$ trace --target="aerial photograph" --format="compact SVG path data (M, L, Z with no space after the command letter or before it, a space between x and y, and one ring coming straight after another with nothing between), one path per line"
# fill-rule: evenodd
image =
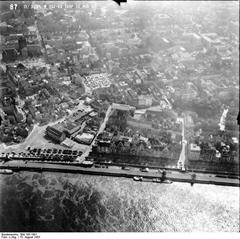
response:
M179 232L240 232L239 207L240 203L239 182L239 1L112 1L29 1L0 1L0 232Z

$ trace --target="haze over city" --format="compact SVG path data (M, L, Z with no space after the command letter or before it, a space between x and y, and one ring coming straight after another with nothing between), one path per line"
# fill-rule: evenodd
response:
M239 131L237 120L239 109L239 1L128 1L119 5L113 1L7 1L0 4L1 63L0 106L0 149L1 195L10 195L0 197L0 231L174 231L229 231L234 232L239 230ZM107 213L119 215L119 220L110 221ZM149 189L152 199L142 195ZM198 207L202 207L204 215L198 215ZM177 204L173 198L174 192L179 199ZM233 195L227 199L223 192ZM177 218L177 213L181 214L181 223ZM203 224L204 218L208 219L208 225ZM219 196L217 201L211 192ZM181 189L189 196L183 196ZM91 203L83 198L91 198ZM113 207L119 208L115 213ZM156 198L161 197L160 203Z

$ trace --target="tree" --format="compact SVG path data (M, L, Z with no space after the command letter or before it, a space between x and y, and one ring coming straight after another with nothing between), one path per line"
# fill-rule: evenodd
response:
M16 131L17 135L22 136L20 137L26 138L28 135L28 131L25 129L21 127L18 127Z
M161 181L165 181L166 180L166 176L167 174L165 170L163 170L161 178Z
M105 112L103 111L101 111L99 115L101 118L105 118Z
M29 125L32 125L33 123L33 118L31 114L28 114L26 119L26 123Z
M191 175L191 185L192 187L196 178L196 174L195 173Z

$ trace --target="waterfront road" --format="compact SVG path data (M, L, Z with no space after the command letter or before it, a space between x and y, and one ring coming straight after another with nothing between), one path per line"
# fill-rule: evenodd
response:
M109 165L108 168L104 167L98 168L93 167L91 168L86 168L76 165L64 164L66 165L60 164L47 163L33 162L27 162L20 160L14 160L6 162L0 162L0 168L4 169L11 169L14 171L35 171L42 172L47 171L68 173L72 173L87 174L105 176L125 177L132 178L135 176L139 176L150 179L154 178L161 177L161 173L155 169L150 169L149 172L142 172L134 168L130 168L130 170L124 170L115 166L113 167ZM235 186L239 187L239 179L234 179L217 177L211 174L204 174L196 173L196 179L194 180L191 179L191 173L184 173L176 171L167 171L166 178L176 182L181 182L207 184L211 184L227 186Z

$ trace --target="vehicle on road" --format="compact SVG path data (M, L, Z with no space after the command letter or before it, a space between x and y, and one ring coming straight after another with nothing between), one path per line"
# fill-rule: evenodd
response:
M164 183L169 184L173 183L173 181L169 180L163 180L165 181L161 181L160 183Z
M141 168L140 171L143 172L149 172L149 168Z
M135 181L142 181L143 179L143 177L134 176L133 179Z
M122 170L128 170L129 172L130 168L128 167L122 166Z
M153 177L152 182L157 183L161 183L161 179L159 178L154 178Z
M80 164L80 165L84 167L92 167L94 163L91 161L86 160L84 161Z
M157 183L165 183L170 184L173 182L170 180L166 180L168 179L164 180L160 179L162 178L154 178L153 177L152 182Z
M183 167L179 170L182 170L180 171L184 173L187 172L186 168L184 167Z
M0 174L11 174L14 172L10 169L0 169Z

